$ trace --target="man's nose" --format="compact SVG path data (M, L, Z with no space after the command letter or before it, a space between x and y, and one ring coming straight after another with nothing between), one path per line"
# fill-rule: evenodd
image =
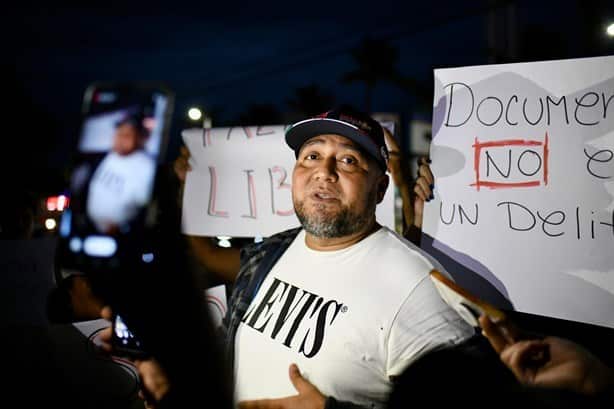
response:
M315 171L314 175L316 179L321 180L325 180L334 182L338 179L337 168L337 162L335 157L327 157L320 161Z

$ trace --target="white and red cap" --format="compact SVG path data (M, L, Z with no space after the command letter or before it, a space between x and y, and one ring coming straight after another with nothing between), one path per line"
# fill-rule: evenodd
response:
M285 136L286 143L298 154L303 144L309 139L317 135L330 134L341 135L355 142L361 149L374 158L383 170L387 170L388 152L385 142L383 130L379 123L368 115L347 106L341 106L309 119L295 123L286 131Z

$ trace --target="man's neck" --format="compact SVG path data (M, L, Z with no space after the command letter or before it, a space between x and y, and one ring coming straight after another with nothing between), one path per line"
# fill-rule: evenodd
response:
M340 250L351 246L359 242L377 230L381 227L374 219L365 229L347 236L331 238L318 237L306 232L305 241L306 244L310 249L320 251L329 251Z

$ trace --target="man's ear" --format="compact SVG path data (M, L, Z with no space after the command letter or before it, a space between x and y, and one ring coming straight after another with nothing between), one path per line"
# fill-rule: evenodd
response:
M377 184L377 204L381 203L385 195L387 188L388 188L390 179L387 173L383 172L381 176L379 178Z

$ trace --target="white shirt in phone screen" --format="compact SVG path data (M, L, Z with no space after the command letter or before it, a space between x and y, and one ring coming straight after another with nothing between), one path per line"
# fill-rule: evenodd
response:
M113 226L120 226L132 220L143 206L147 203L150 198L154 180L156 161L143 151L136 151L128 155L120 155L114 152L108 153L96 169L90 183L87 204L87 214L99 231L103 233Z

